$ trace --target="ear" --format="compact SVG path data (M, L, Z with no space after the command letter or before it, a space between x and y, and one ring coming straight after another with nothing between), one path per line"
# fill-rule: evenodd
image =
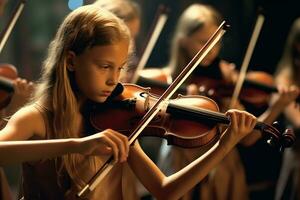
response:
M68 51L66 58L67 66L66 65L67 69L67 70L71 71L75 71L75 62L76 54L72 51Z

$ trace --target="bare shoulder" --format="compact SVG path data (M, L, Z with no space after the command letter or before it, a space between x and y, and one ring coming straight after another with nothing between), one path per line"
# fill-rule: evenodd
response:
M45 134L46 132L44 119L42 114L34 105L30 105L22 108L13 115L9 120L6 126L1 130L0 135L0 140L26 140L34 137L41 138L45 138Z

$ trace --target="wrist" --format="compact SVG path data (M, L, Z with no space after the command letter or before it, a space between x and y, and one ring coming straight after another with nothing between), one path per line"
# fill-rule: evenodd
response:
M80 147L81 141L80 139L82 138L71 138L73 139L68 139L66 151L65 153L80 153Z
M222 148L224 154L226 154L231 151L231 150L238 142L239 141L235 141L237 140L233 138L230 130L226 129L220 138L220 143L219 143L221 148Z
M279 102L275 102L275 103L269 106L269 109L271 113L275 116L277 116L282 112L286 105L283 104Z

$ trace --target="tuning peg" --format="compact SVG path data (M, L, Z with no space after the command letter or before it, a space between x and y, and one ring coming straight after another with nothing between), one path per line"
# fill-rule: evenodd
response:
M267 140L267 142L270 146L275 147L277 143L273 136L269 136L271 137Z
M292 129L286 129L282 135L282 142L281 140L282 145L284 148L291 147L294 143L296 139L295 135Z
M272 123L272 126L278 130L281 135L284 131L285 131L283 126L277 121L276 121Z

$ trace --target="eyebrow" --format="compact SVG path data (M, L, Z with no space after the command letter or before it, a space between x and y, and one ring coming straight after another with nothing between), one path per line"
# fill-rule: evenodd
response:
M105 62L111 65L114 65L115 67L115 63L108 60L105 60L95 59L96 62ZM127 62L128 64L129 59L127 59L120 65L122 66L126 64Z

